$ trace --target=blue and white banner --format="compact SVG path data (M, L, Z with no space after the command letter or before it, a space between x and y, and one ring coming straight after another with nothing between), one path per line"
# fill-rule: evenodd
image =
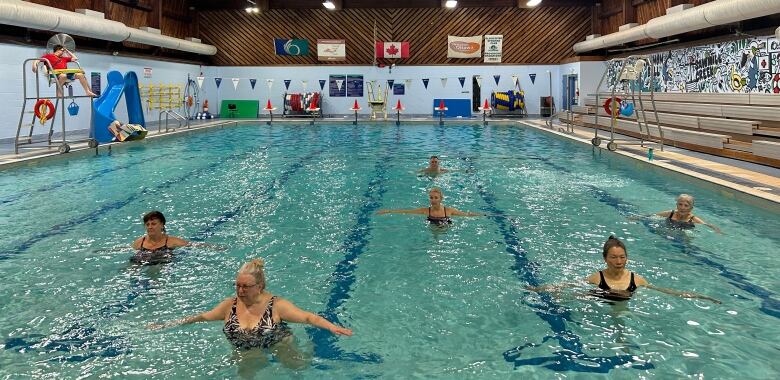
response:
M291 82L291 80L287 79L284 80L285 87L288 91L289 90L289 86Z
M424 86L426 90L428 88L429 78L423 78L422 81L424 85Z
M253 79L251 78L249 79L252 90L253 88L254 90L257 80L258 79Z
M216 87L219 88L222 80L222 78L215 78Z
M464 77L458 77L458 79L460 83L462 88L464 88L465 83L465 79L467 78Z
M317 39L317 46L318 60L323 61L342 61L346 60L346 55L345 40Z
M496 85L498 85L500 81L500 75L493 75Z
M275 54L279 56L305 56L309 55L308 41L304 39L292 39L274 38Z
M321 79L320 81L319 79L320 88L321 86L321 91L324 90L324 87L327 82L327 80L325 80Z

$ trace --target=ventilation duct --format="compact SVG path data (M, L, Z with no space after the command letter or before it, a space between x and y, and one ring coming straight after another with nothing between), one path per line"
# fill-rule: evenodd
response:
M213 55L218 51L214 46L185 40L153 33L129 27L120 22L93 17L42 5L16 0L0 0L0 23L22 27L65 33L92 38L116 42L127 41L206 55Z
M661 38L719 25L737 22L780 12L780 1L776 0L717 0L702 5L651 19L646 24L575 44L573 48L575 52L580 53L623 44L647 38Z

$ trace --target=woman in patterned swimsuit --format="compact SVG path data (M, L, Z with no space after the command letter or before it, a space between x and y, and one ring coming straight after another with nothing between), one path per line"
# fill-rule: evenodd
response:
M390 213L407 214L418 214L427 215L427 220L430 224L438 226L452 224L451 216L486 216L482 213L468 212L463 212L451 207L446 207L442 204L443 194L440 188L434 186L429 193L430 207L425 207L413 209L394 209L396 210L385 209L377 211L377 215L381 215Z
M143 220L147 233L133 242L132 245L136 252L130 261L140 264L157 264L169 262L174 258L172 253L174 248L191 245L188 241L172 236L166 234L165 226L166 220L164 215L159 211L151 211L143 216Z
M149 328L162 328L195 322L224 320L223 330L228 340L236 349L243 350L258 348L272 348L279 343L292 341L292 333L285 322L304 323L327 330L334 334L352 336L352 330L335 325L319 315L297 308L294 304L267 291L263 268L265 262L261 259L254 259L241 267L236 278L236 296L227 298L210 311L175 321L162 324L151 324ZM283 362L286 357L280 356Z

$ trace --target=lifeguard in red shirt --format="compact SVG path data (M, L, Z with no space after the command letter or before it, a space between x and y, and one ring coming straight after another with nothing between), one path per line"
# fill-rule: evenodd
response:
M68 69L68 62L77 61L78 59L74 54L61 45L55 45L53 48L53 52L42 56L41 59L47 60L54 72L47 73L52 77L56 77L58 84L56 89L58 98L63 96L62 88L64 84L75 79L78 79L84 89L87 96L94 97L97 95L92 92L83 72L57 73L57 70L63 70ZM38 64L39 60L33 63L33 72L37 72Z

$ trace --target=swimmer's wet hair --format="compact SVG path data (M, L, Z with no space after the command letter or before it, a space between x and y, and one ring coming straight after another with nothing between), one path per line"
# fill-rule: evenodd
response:
M430 159L437 158L438 160L438 156L436 155L432 155L430 158Z
M253 276L259 286L259 288L261 291L265 288L264 265L264 260L260 258L256 258L242 265L238 273L241 274L248 274Z
M429 193L433 192L437 192L443 199L443 194L442 190L438 187L434 187L429 190Z
M625 244L620 240L613 235L610 235L603 247L603 256L605 259L607 255L609 251L609 250L615 247L619 247L623 249L626 253L627 255L627 250Z
M149 221L149 220L156 219L160 221L163 225L166 224L166 220L164 215L160 211L154 210L147 213L143 216L143 222L145 223Z
M688 194L681 194L677 197L677 201L683 200L687 200L690 204L692 208L694 205L694 197Z

